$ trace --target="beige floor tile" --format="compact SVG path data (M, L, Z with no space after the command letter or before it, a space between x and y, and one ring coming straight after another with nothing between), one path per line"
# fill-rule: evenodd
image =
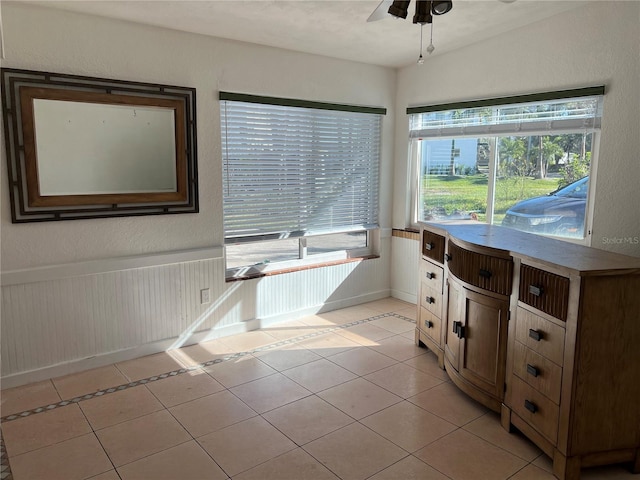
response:
M61 399L53 384L50 380L48 380L8 389L5 389L0 392L0 412L3 417L12 414L17 413L48 405L58 403Z
M303 445L333 431L352 423L353 419L317 396L312 395L266 413L262 416L268 421L291 439L298 445Z
M337 477L316 460L303 450L298 448L266 462L243 473L237 476L234 476L234 480L339 480Z
M217 339L181 348L176 353L183 361L198 364L203 363L230 355L234 353L232 348Z
M362 378L359 378L323 391L317 394L322 398L337 408L356 419L360 419L379 411L402 400L401 398Z
M174 406L183 403L224 390L223 386L204 371L200 370L196 370L189 372L146 384L146 386L166 408Z
M130 381L134 381L177 370L194 365L197 362L185 361L187 358L178 358L166 352L155 354L119 363L115 365Z
M380 340L376 346L370 347L376 351L390 357L398 361L405 361L416 356L420 356L426 353L425 349L416 346L414 340L405 337L401 335L397 335Z
M417 309L416 305L413 305L409 307L404 309L394 311L399 315L402 316L409 318L414 321L416 321L417 313Z
M463 428L481 438L529 462L537 458L542 452L530 441L519 432L509 433L501 426L499 413L489 412L481 417L467 424Z
M284 405L305 397L312 394L311 392L280 373L276 374L234 387L230 391L257 412L262 413Z
M381 313L394 312L398 310L406 309L411 307L416 308L416 306L402 300L392 297L388 297L363 304L366 307L377 311Z
M196 441L190 441L179 445L141 459L118 468L118 472L122 480L221 480L229 478Z
M316 393L326 389L357 378L357 375L345 369L326 359L319 357L321 359L284 371L283 374L312 392Z
M478 418L486 413L487 409L463 393L451 383L443 383L412 397L408 398L409 401L430 412L458 426L462 426Z
M203 369L216 380L227 388L231 388L244 383L277 373L277 371L258 359L250 355L219 363Z
M428 445L414 454L418 458L454 480L476 480L480 479L505 480L527 465L527 462L459 428L452 433Z
M341 324L349 323L355 321L367 319L378 315L383 312L370 307L368 304L361 304L332 311L327 314L330 315L334 315L342 320L339 320Z
M434 377L445 381L449 381L449 377L445 370L439 367L438 364L437 357L431 352L424 348L425 354L420 355L409 359L403 362L403 363L417 369Z
M234 476L240 473L296 448L295 444L261 417L255 417L197 439L202 446L222 468L228 476Z
M549 473L553 473L553 463L550 457L549 458L546 454L542 454L532 462L532 464L545 471Z
M361 345L367 346L376 345L379 340L395 335L395 334L387 330L368 323L365 323L351 327L337 330L336 333L349 339Z
M555 476L550 473L543 470L537 467L532 464L530 464L518 472L509 479L512 480L557 480Z
M98 431L96 433L107 454L115 466L118 467L177 445L185 442L191 439L190 435L183 428L167 411L163 410Z
M354 423L305 445L304 449L343 480L363 480L395 463L407 455L407 453L392 443L358 423Z
M370 480L449 480L447 477L413 456L410 456L403 459L378 473L370 478Z
M258 358L263 362L278 371L281 371L289 369L321 359L322 357L304 348L291 347L281 348L281 349L255 353L254 356Z
M79 403L80 407L84 413L94 430L100 429L139 417L163 409L162 405L150 392L143 384L139 386L87 400Z
M385 368L397 363L394 359L373 350L367 347L358 347L345 352L334 355L330 357L331 362L335 363L352 372L360 376L369 374Z
M399 335L410 340L415 343L415 331L409 331L399 334Z
M328 333L298 342L298 345L303 348L306 348L319 355L325 358L357 347L361 347L361 345L355 342L335 333Z
M89 425L77 404L73 404L64 407L60 407L53 410L4 423L1 427L8 455L11 457L89 433L92 431Z
M10 465L15 480L80 480L112 470L113 466L102 448L95 435L91 433L65 441L34 451L17 456L11 459Z
M113 365L107 366L52 379L53 382L62 399L69 399L113 387L128 383L128 379Z
M225 390L190 402L179 405L170 409L171 414L180 422L193 437L199 437L252 417L257 414L244 403L231 393Z
M438 385L442 383L443 381L413 368L405 364L396 364L368 375L364 378L382 387L403 398L408 398Z
M262 331L253 331L240 334L220 338L220 342L225 344L236 352L248 352L263 346L278 342L278 339Z
M306 324L301 321L297 320L277 324L262 328L261 330L273 337L278 341L291 339L306 335L315 332L317 329Z
M415 330L415 324L412 323L394 316L389 316L371 321L370 324L387 330L395 334L399 334Z
M109 471L89 478L86 480L121 480L120 476L117 474L115 470L111 470Z
M313 328L317 331L321 331L324 329L335 327L337 324L331 318L336 316L331 312L323 312L325 313L320 313L303 317L304 318L299 319L300 322Z
M403 401L359 421L377 433L409 452L414 452L459 428L409 402Z

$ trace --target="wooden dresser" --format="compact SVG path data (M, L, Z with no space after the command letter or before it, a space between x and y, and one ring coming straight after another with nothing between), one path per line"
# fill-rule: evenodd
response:
M465 224L421 224L421 256L416 341L434 351L454 383L467 394L502 415L502 424L507 430L516 427L553 459L555 477L564 480L579 480L581 467L630 462L635 473L640 472L640 259L533 235L501 227L469 222Z

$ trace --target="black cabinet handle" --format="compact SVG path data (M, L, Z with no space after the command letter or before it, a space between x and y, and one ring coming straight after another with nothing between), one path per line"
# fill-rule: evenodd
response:
M538 411L538 407L532 402L528 400L525 400L524 405L527 410L534 414Z
M541 297L544 292L543 286L529 285L529 293L537 297Z
M426 320L425 319L425 323L424 321L426 327L429 328L433 328L433 322Z
M453 324L453 328L452 330L454 334L457 334L458 332L459 327L461 326L461 322L457 321L454 321Z
M529 364L527 364L527 373L533 376L533 377L537 377L539 374L539 370L535 367Z
M484 269L480 269L479 272L479 276L483 278L491 278L492 274L492 272Z
M543 336L541 332L538 331L533 329L529 329L529 337L535 340L535 341L539 341L541 340Z
M465 328L463 325L459 325L458 328L457 334L458 338L462 339L465 338Z
M435 299L436 298L432 297L427 296L426 299L425 299L428 304L433 304L435 303Z
M452 256L449 254L445 254L445 261L450 262L448 261L452 261Z
M429 279L434 279L435 277L435 273L430 272L426 272L426 278Z
M428 242L424 244L425 250L429 251L433 249L434 248L434 244L432 242Z

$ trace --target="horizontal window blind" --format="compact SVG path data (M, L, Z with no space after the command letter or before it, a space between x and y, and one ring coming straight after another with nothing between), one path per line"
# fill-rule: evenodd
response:
M471 137L501 135L527 135L548 132L557 132L593 131L600 128L602 113L602 94L593 95L601 89L594 88L575 91L575 95L590 93L590 95L565 98L558 98L520 103L497 103L507 99L495 99L496 104L491 105L489 100L446 105L439 109L432 107L415 107L407 110L410 115L410 138L451 137ZM526 96L513 98L524 99Z
M249 241L376 228L378 224L378 204L381 116L377 113L368 113L311 108L232 100L224 100L221 93L221 121L223 157L224 217L225 238L228 242Z

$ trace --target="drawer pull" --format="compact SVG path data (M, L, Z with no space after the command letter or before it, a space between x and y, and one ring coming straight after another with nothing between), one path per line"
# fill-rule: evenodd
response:
M433 304L435 303L435 299L436 298L432 297L427 296L425 299L425 301L429 304Z
M459 329L461 325L461 322L457 321L454 321L453 324L453 328L452 330L454 334L457 334Z
M491 278L492 274L492 272L488 270L482 269L480 269L479 272L479 276L483 278L487 278L487 279Z
M426 278L429 279L434 279L436 277L435 273L430 272L426 272Z
M529 364L527 364L527 373L533 376L533 377L537 377L539 374L539 370L535 367Z
M431 242L428 242L424 244L425 250L429 251L433 249L435 245Z
M465 328L463 325L459 325L458 328L457 334L458 338L462 339L465 338Z
M425 323L424 321L426 327L429 328L433 328L433 322L426 320L425 319Z
M544 293L544 290L542 286L530 285L529 286L529 293L534 296L539 297Z
M524 405L527 410L534 414L538 411L538 407L532 402L528 401L530 400L525 400Z
M445 261L450 262L448 261L452 261L452 256L449 254L445 254Z
M536 341L540 341L543 337L542 333L538 331L533 329L529 329L529 337Z

